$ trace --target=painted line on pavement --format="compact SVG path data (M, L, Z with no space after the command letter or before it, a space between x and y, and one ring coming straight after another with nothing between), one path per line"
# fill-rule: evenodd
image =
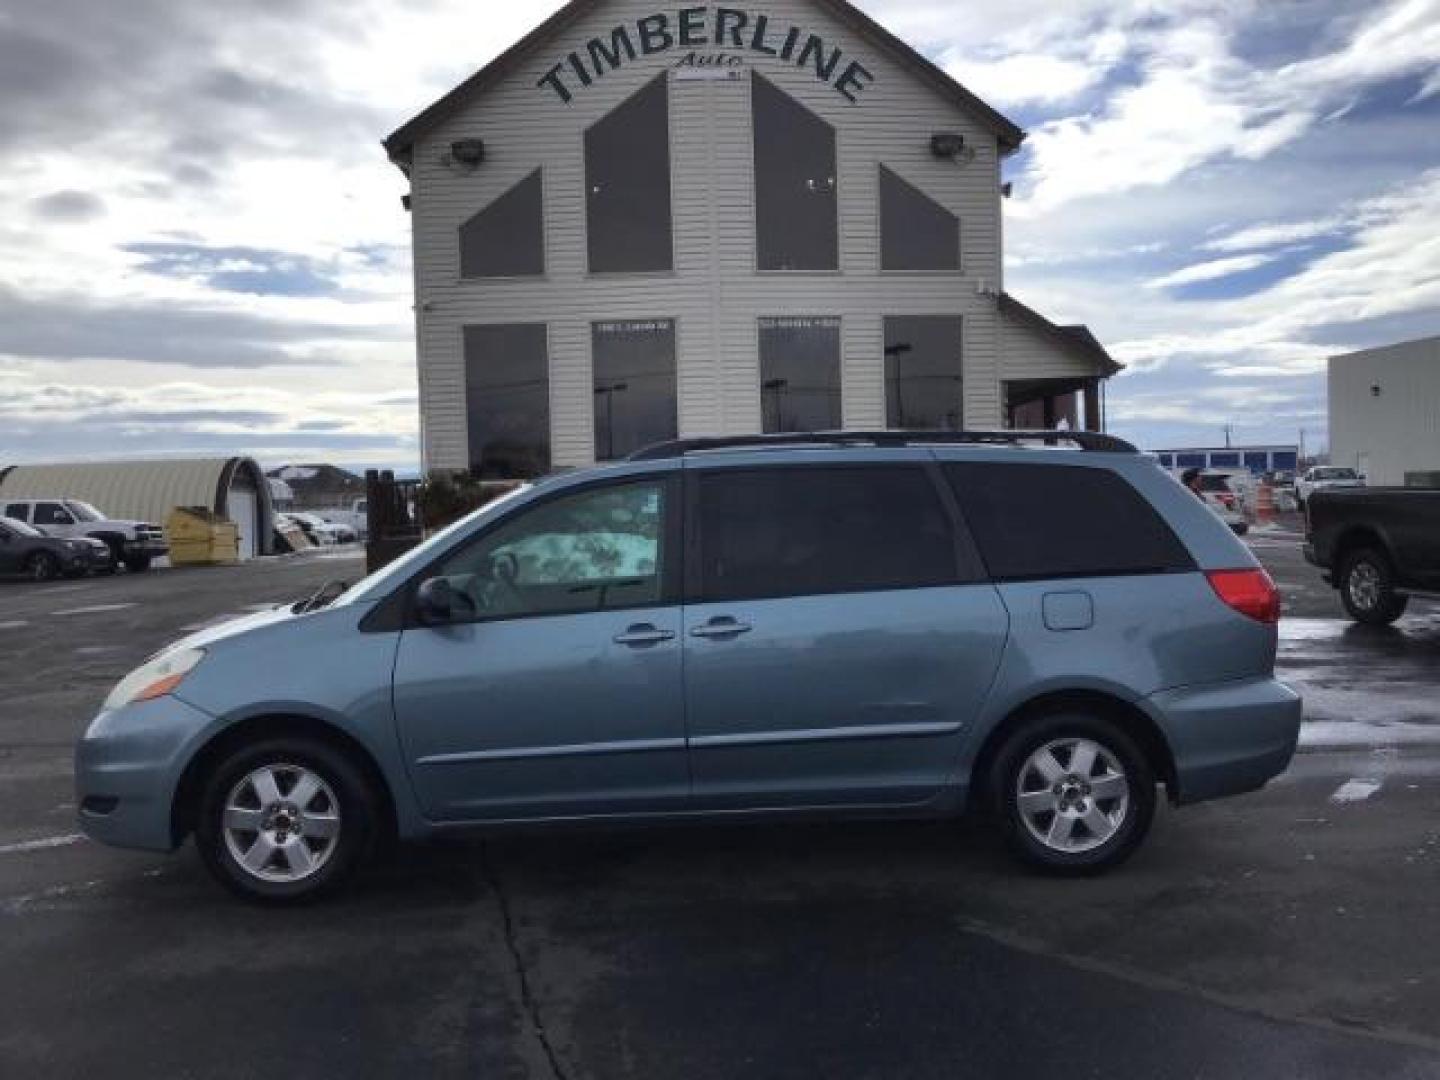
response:
M6 622L0 622L0 631L23 629L30 624L26 621L10 621Z
M67 835L0 846L0 856L29 853L39 851L55 849L72 845L83 841L85 837L80 834L69 834Z
M135 603L121 603L123 604L100 605L57 611L50 613L55 617L63 617L107 613L130 609L139 606Z
M1382 786L1382 781L1370 779L1351 779L1339 787L1330 797L1330 802L1337 804L1345 804L1365 801L1378 792Z

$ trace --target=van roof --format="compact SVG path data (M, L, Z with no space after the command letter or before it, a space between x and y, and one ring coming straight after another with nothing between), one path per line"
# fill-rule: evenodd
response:
M694 438L669 441L640 450L626 459L631 462L659 461L703 453L748 452L767 450L865 449L954 445L983 446L1015 449L1068 447L1081 452L1139 454L1136 446L1113 436L1093 432L1049 431L865 431L861 430Z

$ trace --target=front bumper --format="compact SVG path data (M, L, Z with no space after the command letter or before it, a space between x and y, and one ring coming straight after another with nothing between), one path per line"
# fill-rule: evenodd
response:
M123 543L123 550L127 556L135 556L162 557L169 553L169 546L163 539L153 538L143 538L135 540L128 540Z
M1173 753L1177 776L1176 802L1185 804L1258 790L1288 767L1296 751L1303 714L1303 701L1292 689L1272 678L1262 678L1164 691L1147 700Z
M172 808L174 796L191 751L215 722L210 716L171 696L99 714L77 746L75 756L75 776L79 824L83 832L96 841L114 846L161 852L173 851Z

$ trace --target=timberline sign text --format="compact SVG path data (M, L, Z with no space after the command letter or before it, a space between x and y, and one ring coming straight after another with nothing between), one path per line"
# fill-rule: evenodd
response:
M778 60L808 70L854 104L874 80L874 76L859 60L848 57L841 48L828 43L819 35L796 26L773 23L770 16L728 7L695 6L680 9L674 13L657 13L617 27L607 35L590 39L583 48L570 52L536 84L553 92L562 102L570 103L578 92L629 62L679 49L689 51L718 49L732 54L737 50Z

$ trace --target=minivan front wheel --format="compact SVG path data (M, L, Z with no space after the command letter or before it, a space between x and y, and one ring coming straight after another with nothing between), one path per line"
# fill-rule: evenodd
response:
M1149 832L1156 804L1156 780L1153 768L1132 740L1116 725L1106 719L1079 714L1044 716L1024 722L1009 736L997 754L989 783L996 814L1011 848L1024 862L1050 873L1077 875L1093 874L1127 860Z
M362 772L343 754L325 743L303 738L279 738L236 750L213 770L203 791L196 829L196 844L208 869L223 885L246 898L267 903L303 902L333 889L351 875L370 848L377 818L377 802Z

